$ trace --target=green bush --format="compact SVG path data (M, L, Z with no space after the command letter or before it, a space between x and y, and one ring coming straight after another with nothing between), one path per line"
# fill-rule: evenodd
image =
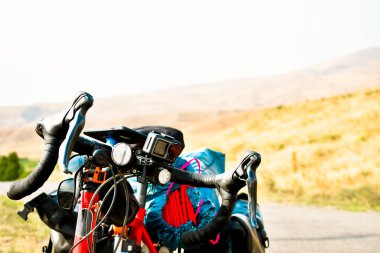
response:
M20 164L19 158L16 152L12 152L7 156L1 156L0 159L0 181L10 181L18 179L22 175L24 170Z

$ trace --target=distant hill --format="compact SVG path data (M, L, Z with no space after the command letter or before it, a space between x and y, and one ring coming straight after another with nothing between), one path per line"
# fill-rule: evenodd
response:
M228 164L227 168L233 168L245 150L256 150L262 155L262 163L258 170L260 193L282 201L287 200L306 202L314 204L335 205L349 209L361 210L372 209L380 210L380 88L376 88L339 96L252 111L241 112L201 122L186 131L185 135L190 142L187 150L204 146L219 150L226 154Z
M206 122L225 117L229 115L237 121L233 122L224 122L225 127L229 124L239 124L240 117L238 112L249 111L281 105L289 104L347 93L368 88L380 86L380 48L373 48L317 65L308 67L291 73L275 76L240 79L186 87L139 95L97 99L88 114L88 121L87 128L109 127L118 125L137 126L147 124L158 124L169 125L183 129L191 129L198 125L208 125L210 131L211 125ZM38 156L40 150L36 150L35 145L39 141L37 136L33 133L35 123L43 116L54 114L67 106L69 102L65 104L37 104L32 106L18 107L0 107L0 154L15 150L24 155Z
M204 112L211 112L245 110L249 110L269 107L336 95L352 92L360 89L380 86L380 47L363 51L322 64L310 67L286 74L267 77L258 77L196 85L136 96L123 96L106 99L98 99L93 110L95 115L101 115L103 119L118 119L122 124L127 117L157 114L170 114L199 111Z

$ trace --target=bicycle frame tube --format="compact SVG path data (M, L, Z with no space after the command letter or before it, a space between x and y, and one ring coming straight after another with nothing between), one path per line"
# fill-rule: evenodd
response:
M94 194L94 189L89 188L82 190L81 194L81 198L78 204L79 209L78 210L78 216L76 226L75 236L74 241L74 246L86 235L86 231L90 231L95 225L96 219L96 213L92 207L88 208L91 200ZM88 240L83 240L73 249L72 253L88 253L89 251L88 244ZM85 222L86 216L88 209L91 213L91 228L86 230L86 226ZM99 202L99 197L97 194L94 198L94 203ZM90 246L92 246L93 238L93 233L90 236Z
M96 226L96 217L97 213L95 212L93 207L88 207L92 198L94 204L98 202L100 198L99 195L93 196L98 186L84 180L83 190L81 192L81 197L78 203L78 215L75 234L74 243L75 247L72 252L75 253L89 253L89 246L93 247L93 233L89 235L89 244L87 239L81 241L88 232ZM125 238L128 230L128 236L127 240L123 240L117 252L124 252L123 248L128 248L133 245L141 249L142 241L147 247L150 253L157 253L157 250L145 228L144 221L146 212L145 208L146 200L146 195L148 184L145 177L146 167L143 168L144 172L138 185L137 193L135 194L140 206L140 208L136 216L132 222L127 225L127 229L124 229L125 232L123 238ZM90 219L87 223L92 225L86 229L86 217L88 210L91 212ZM114 234L121 236L122 228L120 227L114 227ZM106 143L114 144L112 138L108 138ZM115 244L118 241L115 236Z

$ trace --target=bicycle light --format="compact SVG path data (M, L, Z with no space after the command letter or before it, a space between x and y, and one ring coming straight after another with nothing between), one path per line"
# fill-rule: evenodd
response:
M158 175L158 180L160 184L165 185L169 182L171 178L171 174L169 170L164 168L164 169L161 170Z
M132 157L132 151L129 145L125 143L121 142L120 142L113 147L111 154L112 159L115 164L121 166L128 164Z

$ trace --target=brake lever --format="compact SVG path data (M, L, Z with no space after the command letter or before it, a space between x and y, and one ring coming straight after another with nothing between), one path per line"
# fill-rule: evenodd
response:
M68 169L68 165L70 158L71 153L80 134L84 127L86 121L85 117L88 110L93 104L93 97L89 94L85 92L79 96L73 104L72 108L66 116L65 119L66 122L69 123L69 128L65 139L60 147L59 152L59 158L58 163L60 168L62 172L67 173L71 173Z
M235 170L233 174L233 178L236 179L243 181L247 181L248 177L248 174L250 171L255 172L261 162L261 157L259 153L252 151L248 151L248 154L243 159Z

